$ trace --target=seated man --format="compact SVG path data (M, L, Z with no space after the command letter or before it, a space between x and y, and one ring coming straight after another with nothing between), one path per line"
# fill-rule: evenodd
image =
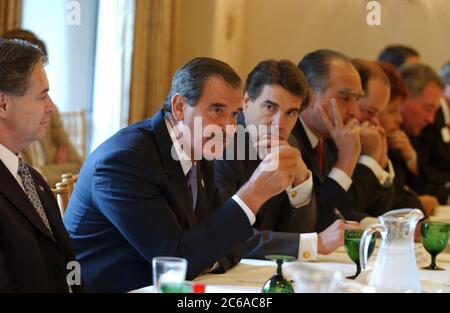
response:
M441 185L450 185L450 61L443 66L439 72L439 74L445 86L444 96L441 100L440 107L436 114L434 123L425 127L421 133L416 143L417 143L418 149L421 153L423 170L423 174L426 175L427 179Z
M432 68L426 65L420 64L411 64L401 68L400 73L405 83L408 94L406 99L401 103L400 110L402 117L402 122L401 127L417 151L407 156L403 154L405 166L405 174L407 185L420 194L429 194L438 198L440 204L446 204L449 198L450 190L444 183L438 183L429 179L424 168L430 154L435 152L427 149L417 143L419 135L426 126L434 124L436 114L440 106L440 102L443 95L444 86L440 78Z
M400 112L400 104L406 99L407 95L406 87L400 75L391 64L379 61L375 63L382 69L389 79L390 85L390 99L386 108L377 114L377 118L386 135L388 146L388 154L393 166L395 174L394 182L395 192L395 196L392 203L388 209L409 208L418 208L423 210L426 215L430 215L438 203L437 199L430 195L418 195L409 188L406 183L405 171L407 167L405 161L409 159L416 153L407 136L400 128L402 121L402 116Z
M307 96L308 90L307 82L299 69L292 62L284 60L280 61L268 60L258 64L248 76L246 84L244 97L243 114L239 116L239 123L243 127L238 129L234 142L228 146L224 154L225 160L215 160L215 177L218 188L223 198L227 199L246 183L262 161L262 156L257 154L270 147L289 145L288 139L298 118L301 106ZM314 232L316 225L316 209L313 197L313 184L312 175L299 155L295 174L294 185L267 201L257 215L254 227L262 231L275 231L265 235L272 240L270 251L258 246L253 250L246 252L247 257L263 257L268 254L277 254L292 255L301 260L316 260L317 253L326 254L330 253L343 244L343 235L346 224L339 220L318 236ZM246 127L246 131L240 132L244 127Z
M316 201L318 210L316 230L321 231L333 223L336 218L334 212L337 207L347 218L362 221L368 215L360 214L356 209L354 204L359 205L360 201L370 202L368 198L377 198L382 188L377 178L370 168L363 164L358 164L361 152L361 127L359 123L360 113L357 100L361 97L362 93L361 79L351 59L341 53L329 50L318 50L305 56L299 65L306 77L311 88L309 93L310 99L308 106L302 111L293 132L299 143L303 160L313 173ZM353 183L352 176L358 166L360 172L358 185L358 200L352 199L348 192ZM372 132L372 136L379 136L378 132L369 128L365 132Z
M398 68L406 64L419 63L421 62L420 54L416 50L411 47L402 45L391 45L386 47L379 55L378 60L389 63Z
M27 148L22 151L22 156L26 162L34 167L45 179L50 186L54 187L56 183L61 182L61 175L65 173L71 173L75 174L79 172L82 164L82 160L69 138L68 134L65 130L56 106L51 114L49 128L44 137L31 143ZM35 36L36 35L28 31L19 29L15 29L6 33L1 37L9 39L19 39L27 41L39 47L47 57L47 50L44 42Z
M239 255L229 253L237 246L253 236L252 225L260 208L268 199L284 190L294 182L299 153L296 149L286 146L268 154L248 182L223 204L215 186L212 164L204 159L222 155L224 147L224 138L217 138L210 133L233 136L236 124L236 118L242 107L241 80L231 67L220 61L208 58L196 58L179 68L173 78L171 90L164 102L164 108L150 119L124 129L109 139L90 155L84 164L64 218L64 222L74 243L78 259L82 266L83 276L89 290L96 292L125 292L152 284L152 258L158 256L173 256L186 258L188 262L187 279L192 279L219 264L224 270L239 262Z
M54 105L48 94L49 88L47 77L44 68L46 58L41 50L25 41L0 39L0 292L68 292L69 288L67 283L68 273L67 269L72 269L70 262L75 261L75 255L68 235L62 222L58 205L49 187L39 173L24 162L20 154L32 141L42 139L47 131L51 114L54 109ZM74 284L81 283L79 270L73 279ZM72 286L72 291L77 291L80 287Z

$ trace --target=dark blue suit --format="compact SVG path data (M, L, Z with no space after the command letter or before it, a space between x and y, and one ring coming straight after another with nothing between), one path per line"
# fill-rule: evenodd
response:
M64 219L66 227L75 246L77 257L82 267L82 275L89 291L102 292L125 292L152 284L151 259L156 256L170 256L183 257L188 260L187 278L192 279L211 266L220 258L222 267L230 267L239 260L222 258L226 255L237 245L252 236L252 228L246 215L236 202L230 199L220 206L220 198L215 187L212 166L209 162L200 162L198 169L199 190L196 211L193 210L186 179L180 163L171 157L172 142L166 127L162 110L150 119L131 126L119 132L103 144L88 157L82 169Z

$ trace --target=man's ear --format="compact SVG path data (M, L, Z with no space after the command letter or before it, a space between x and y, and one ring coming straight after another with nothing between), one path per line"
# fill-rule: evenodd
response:
M243 111L245 112L247 110L251 100L250 97L246 91L243 98Z
M185 108L186 104L184 98L178 93L172 97L171 101L172 115L176 121L182 121L184 118Z
M0 92L0 119L5 119L6 117L8 106L8 95L2 92Z

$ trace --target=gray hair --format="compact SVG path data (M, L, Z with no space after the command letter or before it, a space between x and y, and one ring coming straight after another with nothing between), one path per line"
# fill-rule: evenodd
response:
M316 92L322 93L329 87L330 61L337 59L349 64L349 66L354 67L350 58L344 54L331 50L323 49L312 52L308 54L299 62L298 67L301 69L305 76L311 89L312 89Z
M166 111L171 112L171 101L174 95L179 94L183 96L186 100L188 105L195 106L203 91L205 85L210 77L217 76L222 78L233 87L237 89L241 87L241 80L238 74L227 64L221 61L215 59L203 57L199 57L190 61L178 69L173 77L171 89L163 103L163 107Z
M428 84L433 82L437 85L442 89L445 89L441 79L437 74L430 66L422 64L408 64L400 68L400 73L405 82L407 88L409 93L413 96L420 96Z
M440 76L442 80L445 85L450 85L450 61L443 66L442 67L439 71L439 76Z
M45 53L36 46L26 41L20 40L10 40L0 39L0 91L6 93L16 96L23 96L29 88L30 82L30 77L36 65L40 63L45 65L46 61Z

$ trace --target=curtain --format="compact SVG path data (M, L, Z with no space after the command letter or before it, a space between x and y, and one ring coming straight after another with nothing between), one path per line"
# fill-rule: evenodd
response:
M21 14L22 0L0 0L0 35L5 33L7 31L20 27L21 19Z
M136 0L134 40L130 96L129 119L130 124L147 118L151 116L162 107L162 102L168 92L171 81L171 63L173 55L173 19L175 0Z

